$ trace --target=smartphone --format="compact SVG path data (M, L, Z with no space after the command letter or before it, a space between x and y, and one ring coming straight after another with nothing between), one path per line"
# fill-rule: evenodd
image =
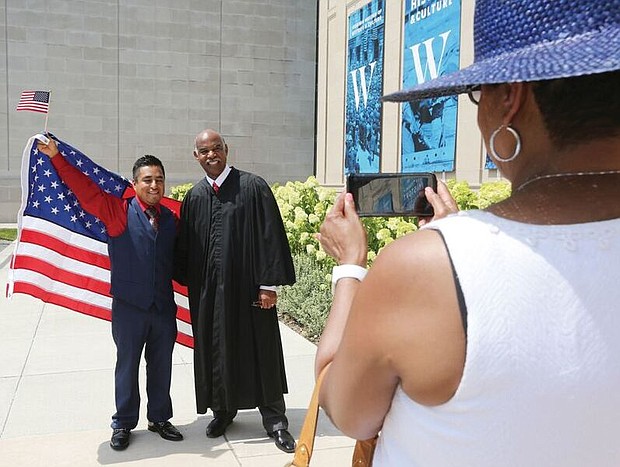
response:
M347 191L352 193L358 215L362 217L379 217L402 216L421 217L433 216L434 212L432 206L428 201L424 192L425 187L429 186L436 191L437 187L437 180L435 175L431 173L391 173L363 174L353 173L347 175L346 184Z

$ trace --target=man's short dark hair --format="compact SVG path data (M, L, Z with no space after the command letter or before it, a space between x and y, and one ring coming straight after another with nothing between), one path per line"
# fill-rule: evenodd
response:
M165 172L164 167L161 161L156 157L152 155L144 155L136 160L133 166L132 172L134 181L137 179L138 173L141 167L155 166L160 168L165 179Z
M620 70L605 73L558 79L534 82L533 87L534 96L543 118L545 126L555 146L559 149L572 145L591 141L599 138L610 137L620 134Z

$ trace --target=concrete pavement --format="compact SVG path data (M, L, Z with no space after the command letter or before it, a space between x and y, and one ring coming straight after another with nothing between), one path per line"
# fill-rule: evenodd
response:
M249 467L260 466L284 466L294 456L280 452L264 433L258 410L241 411L222 439L207 439L204 433L212 414L196 415L193 385L192 350L177 345L174 351L172 393L174 412L173 422L185 436L183 442L169 442L146 430L146 403L144 365L141 369L142 406L139 425L132 433L132 443L126 451L116 452L109 447L110 417L114 413L113 378L115 351L108 322L67 310L24 295L15 295L12 300L5 299L4 293L9 261L14 246L10 245L0 251L0 327L2 334L0 341L0 465L21 466L61 466L82 467L108 465ZM281 324L289 387L286 398L291 434L298 437L314 383L313 364L316 346ZM349 465L354 442L340 433L321 412L312 466Z

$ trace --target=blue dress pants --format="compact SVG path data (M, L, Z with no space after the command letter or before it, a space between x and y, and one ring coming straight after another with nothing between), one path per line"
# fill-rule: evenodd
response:
M147 419L152 422L168 421L172 416L172 405L170 394L172 363L172 354L177 334L176 319L176 310L160 310L154 305L148 310L138 308L118 299L113 299L112 312L112 333L117 351L115 374L115 394L116 412L112 418L111 428L134 429L137 425L139 416L140 396L138 378L141 355L144 349L146 364Z

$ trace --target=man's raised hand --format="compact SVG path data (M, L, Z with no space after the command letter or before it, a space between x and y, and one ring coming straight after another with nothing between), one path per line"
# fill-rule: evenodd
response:
M37 148L39 152L44 154L51 158L55 157L59 153L58 148L56 143L53 139L43 135L36 135L37 143ZM39 136L43 136L40 139ZM47 140L47 143L44 142Z

